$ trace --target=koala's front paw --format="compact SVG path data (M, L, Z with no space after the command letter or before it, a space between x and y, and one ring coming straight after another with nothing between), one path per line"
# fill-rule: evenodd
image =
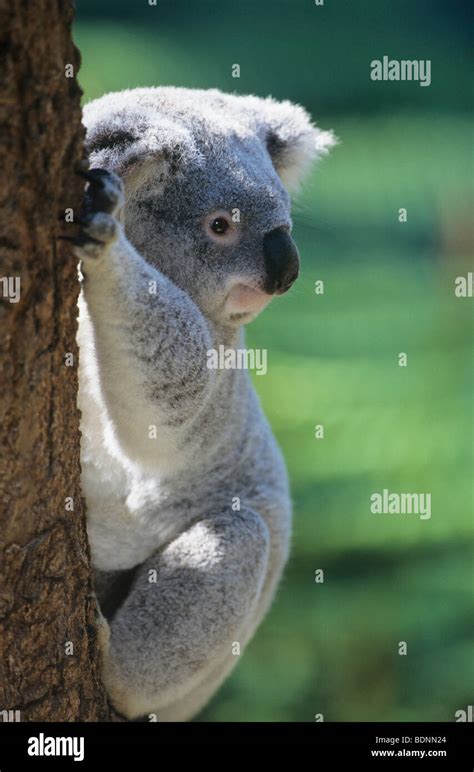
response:
M116 216L124 204L124 194L122 180L115 174L103 169L92 169L88 171L79 173L89 182L86 190L83 210L80 220L81 230L74 240L76 255L81 258L87 257L96 259L118 238L120 226Z

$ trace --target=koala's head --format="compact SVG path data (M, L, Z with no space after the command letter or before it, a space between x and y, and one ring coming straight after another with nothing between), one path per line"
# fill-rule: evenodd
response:
M128 238L147 261L158 268L193 299L207 317L217 323L240 324L249 321L276 295L285 293L296 279L299 269L298 251L291 237L290 199L287 191L295 188L313 160L327 152L335 141L332 134L316 128L302 108L291 103L253 97L224 94L216 90L205 91L166 87L133 90L107 95L86 106L84 114L91 165L110 169L121 175L125 183L126 202L123 217Z

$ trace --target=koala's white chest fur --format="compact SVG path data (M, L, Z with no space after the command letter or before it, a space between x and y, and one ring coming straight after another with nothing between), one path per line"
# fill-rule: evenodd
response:
M113 442L107 443L108 428L101 434L97 421L89 423L90 416L84 416L84 400L79 403L83 411L82 430L82 485L87 503L87 519L93 566L103 571L124 570L141 563L158 548L176 536L187 523L174 519L172 508L167 507L168 494L165 486L161 485L159 473L152 475L136 469L121 458Z
M81 447L82 487L87 503L88 533L94 567L104 571L120 570L130 568L144 561L153 551L177 535L183 525L167 515L166 501L169 494L160 481L161 475L170 475L181 463L179 456L170 452L169 442L167 448L166 463L160 466L160 453L156 452L156 465L153 472L146 471L124 454L116 440L114 426L108 414L101 390L91 322L82 294L79 300L79 322L78 339L81 355L79 373L79 406L81 413ZM139 421L139 415L133 414L133 421ZM127 390L126 377L123 390Z

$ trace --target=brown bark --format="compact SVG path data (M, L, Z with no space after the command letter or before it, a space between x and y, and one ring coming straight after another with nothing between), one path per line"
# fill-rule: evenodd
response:
M75 78L80 60L71 38L72 4L69 0L0 0L1 145L0 212L0 277L20 277L20 302L14 303L0 296L1 337L0 384L0 539L2 576L0 587L0 710L21 710L21 720L93 721L109 719L107 701L99 680L99 655L95 623L95 608L85 526L85 512L80 490L79 417L76 405L78 353L75 340L78 285L76 263L69 244L56 238L76 226L59 222L60 213L70 206L76 213L80 207L83 185L74 171L82 159L81 93ZM65 65L73 64L74 78L66 77ZM65 354L74 356L74 366L66 366ZM66 509L67 496L73 498L73 512Z

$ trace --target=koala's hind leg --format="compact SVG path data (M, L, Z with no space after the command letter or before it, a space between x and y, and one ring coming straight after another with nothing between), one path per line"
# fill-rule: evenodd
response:
M245 643L258 620L253 618L260 598L268 567L269 537L266 525L260 516L250 509L202 518L165 548L148 559L137 571L128 596L116 612L110 623L111 634L110 643L104 654L103 679L112 702L118 711L130 719L156 712L159 721L167 718L167 707L171 708L171 718L188 719L211 695L208 682L217 685L228 671L234 641Z

